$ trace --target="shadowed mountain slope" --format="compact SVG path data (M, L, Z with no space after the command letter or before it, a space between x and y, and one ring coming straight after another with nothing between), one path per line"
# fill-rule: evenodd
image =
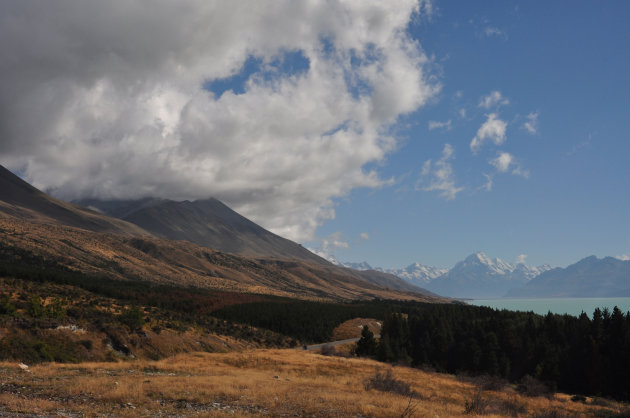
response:
M205 200L176 202L171 200L153 199L145 199L134 201L109 201L89 200L79 201L83 205L97 208L107 214L135 224L159 237L175 240L184 240L221 251L256 257L269 257L285 259L295 259L327 264L328 262L296 243L272 233L237 213L218 200L211 198Z
M0 212L15 218L38 222L76 227L96 232L104 232L127 235L150 235L145 231L136 225L95 212L77 205L58 200L40 191L21 179L5 168L0 165Z
M359 271L337 267L298 244L270 232L234 211L217 199L178 202L162 199L147 198L131 202L127 200L113 201L84 200L80 203L135 224L157 236L170 239L187 241L224 252L250 257L289 260L299 260L319 264L338 273L361 279L373 284L397 290L431 294L425 290L411 284L391 274L375 271Z

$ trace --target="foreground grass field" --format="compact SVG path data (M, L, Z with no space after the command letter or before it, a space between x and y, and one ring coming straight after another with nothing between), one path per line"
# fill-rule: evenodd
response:
M414 416L446 417L483 414L487 416L616 416L624 411L622 404L599 401L572 402L569 395L558 394L548 397L525 398L508 387L484 391L480 385L450 376L403 367L392 367L370 360L326 356L298 350L255 350L237 353L203 353L183 354L159 361L140 360L103 363L60 364L52 363L32 366L25 370L15 363L0 363L0 416L19 416L26 414L49 416L247 416L256 415L289 416Z

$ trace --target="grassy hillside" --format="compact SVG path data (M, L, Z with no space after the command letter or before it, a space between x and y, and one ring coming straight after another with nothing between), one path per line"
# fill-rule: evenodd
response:
M0 247L6 254L25 252L48 262L52 261L71 270L94 276L122 280L139 280L160 284L167 284L185 287L190 286L236 292L269 294L315 300L349 300L379 298L421 300L440 300L435 298L414 293L388 289L368 282L342 269L336 267L297 261L258 259L224 253L184 241L171 241L147 236L133 237L107 233L99 233L69 226L45 224L8 216L0 215ZM11 264L21 264L20 259L14 259Z
M310 416L447 417L485 415L490 416L577 417L590 416L604 417L621 416L625 407L617 403L590 398L572 398L568 395L558 394L541 397L528 397L518 393L510 386L490 386L482 382L408 368L384 366L372 360L329 357L299 350L250 350L243 352L182 354L159 361L135 361L107 363L84 363L80 365L51 364L31 366L26 373L15 363L0 363L0 372L3 377L3 391L0 395L0 415L16 414L136 416L259 416Z

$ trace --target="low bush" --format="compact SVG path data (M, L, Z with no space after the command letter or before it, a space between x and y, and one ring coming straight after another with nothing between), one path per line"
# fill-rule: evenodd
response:
M465 407L464 414L472 414L481 415L485 413L488 406L488 402L482 395L481 390L477 390L471 399L465 401Z
M521 381L517 386L517 391L527 396L534 397L544 396L548 396L552 395L551 390L542 382L529 375L525 375Z
M410 397L417 396L416 392L411 390L409 383L395 378L390 368L384 372L382 372L377 370L374 376L369 379L365 382L365 389L367 390L374 389L383 392L388 392Z

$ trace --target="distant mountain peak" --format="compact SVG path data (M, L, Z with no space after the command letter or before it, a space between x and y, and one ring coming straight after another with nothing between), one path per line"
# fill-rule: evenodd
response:
M512 297L630 297L630 261L623 261L610 256L600 259L595 256L589 256L565 268L549 269L536 277L521 288L512 290L508 295Z

